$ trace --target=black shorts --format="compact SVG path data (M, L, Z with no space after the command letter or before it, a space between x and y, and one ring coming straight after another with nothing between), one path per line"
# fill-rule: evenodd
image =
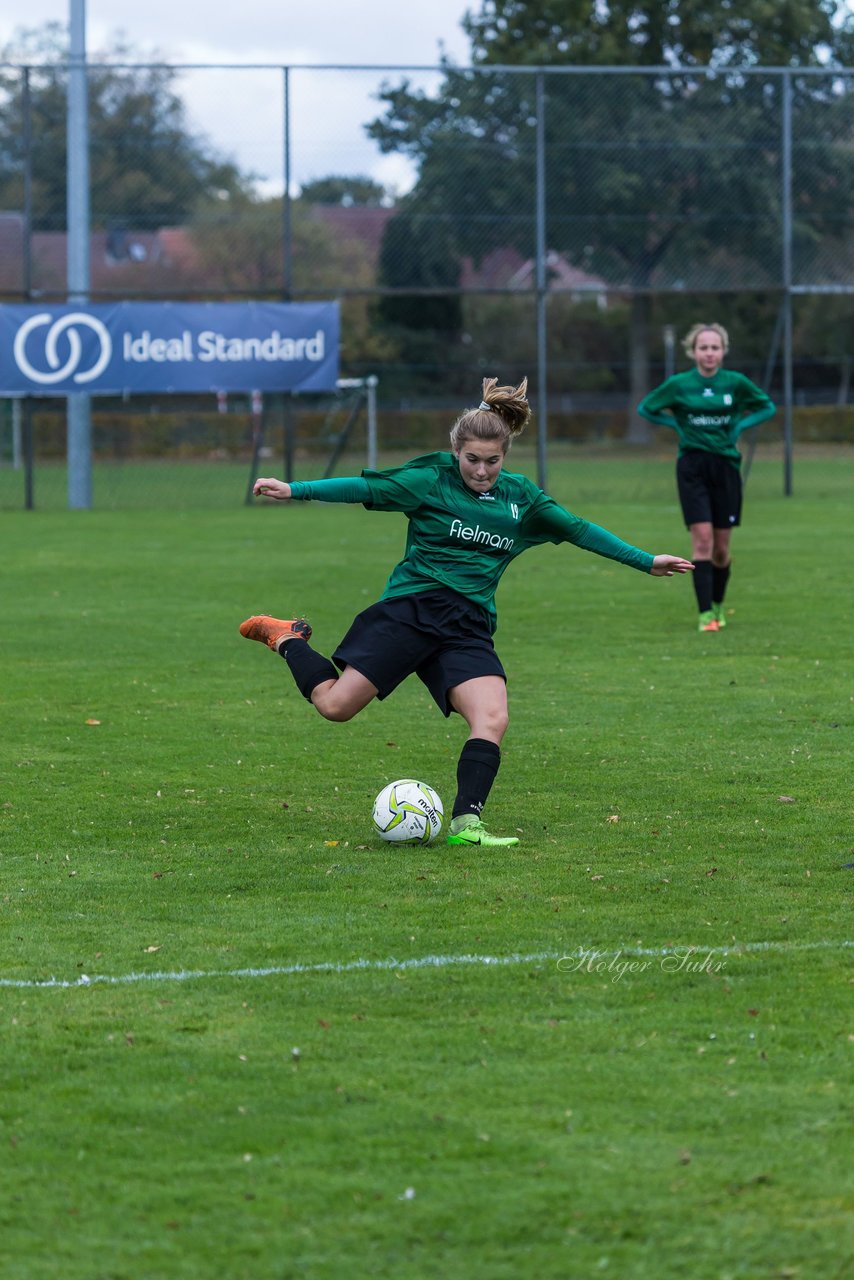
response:
M731 528L740 525L742 498L742 483L739 469L722 456L700 450L689 450L678 458L676 470L679 497L686 526L698 523L711 523L714 528Z
M454 709L448 704L447 691L470 679L494 674L506 680L504 669L496 653L485 615L481 608L453 590L441 588L380 601L358 615L333 655L333 660L339 668L353 666L377 687L380 700L386 697L408 676L416 673L446 717Z

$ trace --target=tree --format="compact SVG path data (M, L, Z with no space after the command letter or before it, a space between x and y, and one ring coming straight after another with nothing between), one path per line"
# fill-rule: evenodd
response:
M177 72L165 65L121 65L140 57L128 46L120 42L91 57L88 78L92 226L103 228L118 224L144 230L184 222L195 208L218 197L251 192L253 180L217 154L205 140L190 133L184 105L173 87ZM24 77L22 69L2 67L0 74L0 208L13 209L23 207L25 133L31 137L33 220L35 230L64 229L66 214L66 91L67 35L62 24L50 23L40 30L23 33L0 53L3 61L29 65L30 128L25 120Z
M583 0L482 0L480 13L468 13L461 24L472 41L472 64L515 65L669 66L675 69L726 68L752 66L815 66L827 61L842 67L849 61L852 44L852 23L845 0L789 0L785 3L745 0L737 5L710 5L704 0L609 0L604 4Z
M784 6L749 0L732 7L708 6L698 0L591 3L587 0L487 0L463 24L471 39L474 74L444 62L445 81L437 94L413 91L409 82L384 88L385 114L369 127L383 151L405 151L418 165L419 179L407 202L410 213L442 215L453 232L455 253L479 259L492 248L511 243L527 256L533 251L537 86L535 74L509 74L490 67L621 66L673 68L670 74L545 76L547 246L632 296L631 399L636 404L647 388L650 299L656 289L772 288L780 282L781 77L744 76L744 66L837 67L851 51L853 21L836 0L790 0ZM797 262L807 272L821 241L834 232L844 240L840 209L850 208L854 185L849 112L852 95L829 76L795 78L795 114L809 131L810 144L798 153Z
M459 272L452 239L445 224L435 217L422 215L405 205L388 224L381 247L379 267L380 283L415 290L430 290L434 292L420 297L389 295L381 299L379 306L380 315L391 324L403 324L415 329L438 329L453 333L458 332L460 321L459 300L452 295L459 282ZM449 293L436 292L447 288Z
M407 367L407 385L410 392L423 382L425 389L433 385L433 371L436 365L445 363L447 348L457 341L462 323L462 305L458 291L459 267L452 242L440 220L410 212L406 200L386 227L380 251L378 275L380 285L411 291L382 294L372 309L377 328L396 349L398 361Z
M289 269L286 274L282 199L276 198L261 200L242 196L203 208L185 227L193 254L180 281L185 293L215 290L227 298L240 297L281 299L286 291L296 301L326 294L335 297L345 279L350 289L367 294L372 283L372 269L358 241L336 236L315 216L311 204L300 198L291 203L288 241ZM396 354L388 336L372 326L367 297L356 292L342 301L342 363L352 372L374 372L378 364Z
M390 201L385 187L365 175L343 176L330 175L304 184L300 192L301 198L309 203L339 205L347 207L358 206L382 207Z

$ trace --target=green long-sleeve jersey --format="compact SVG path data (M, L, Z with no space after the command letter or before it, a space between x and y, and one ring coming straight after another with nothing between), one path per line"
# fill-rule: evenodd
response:
M711 378L702 377L696 368L669 378L644 398L638 406L638 413L655 424L675 428L678 434L680 455L689 450L700 450L723 456L736 467L740 466L741 456L737 446L737 439L743 431L768 419L776 412L776 406L763 391L746 376L720 368Z
M474 493L463 482L455 456L447 451L420 456L400 467L380 471L365 470L359 478L293 483L292 498L363 503L368 509L403 513L409 518L405 554L392 571L381 598L397 597L446 585L482 607L494 632L497 620L494 598L500 578L513 559L528 549L541 544L567 542L649 573L654 556L625 542L608 531L566 510L525 476L502 470L490 493Z

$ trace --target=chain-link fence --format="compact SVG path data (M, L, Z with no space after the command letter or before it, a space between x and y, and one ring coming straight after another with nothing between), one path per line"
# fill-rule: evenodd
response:
M757 68L710 73L614 68L466 68L88 66L90 206L89 296L93 302L117 299L340 299L342 306L341 375L378 377L380 443L441 445L453 413L476 396L482 375L529 376L538 422L541 471L550 440L641 441L648 438L632 409L651 384L684 364L677 338L697 319L722 321L731 331L733 365L767 386L783 405L785 434L850 439L850 364L854 306L854 72ZM65 66L6 66L0 72L0 300L65 300L67 291ZM226 405L164 398L94 403L96 449L130 458L158 441L163 456L188 454L186 420L210 421L198 437L197 457L244 457L256 431L248 399ZM0 470L16 465L28 448L36 461L61 456L60 405L43 401L0 415ZM315 441L319 407L301 403L267 412L301 449Z

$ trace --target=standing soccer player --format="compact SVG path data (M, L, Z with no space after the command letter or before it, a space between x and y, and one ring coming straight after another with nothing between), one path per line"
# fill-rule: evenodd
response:
M730 544L732 529L740 523L743 491L737 442L741 433L773 416L777 408L767 395L746 376L721 368L730 344L726 330L719 323L693 325L683 340L684 351L695 361L695 369L672 376L647 395L638 406L639 414L654 424L675 428L678 434L677 486L684 519L691 536L694 584L699 613L699 632L716 632L727 626L723 603L731 569Z
M483 381L483 398L477 408L465 410L450 432L451 452L434 452L388 470L366 470L358 477L289 483L273 478L256 479L253 493L283 501L291 499L363 504L368 510L403 513L409 521L405 555L393 570L380 601L359 614L330 660L310 647L311 626L304 619L284 620L265 615L250 616L238 628L244 637L264 643L284 659L301 693L326 720L348 722L375 698L384 699L410 674L418 675L445 716L457 711L470 729L457 765L457 789L447 843L488 847L515 845L518 838L491 835L480 818L499 767L501 742L508 724L506 676L491 639L496 628L495 591L505 569L521 553L540 544L569 542L657 577L690 572L691 562L671 555L652 556L566 510L523 475L503 471L506 452L530 418L525 379L518 387L499 386L493 377Z

